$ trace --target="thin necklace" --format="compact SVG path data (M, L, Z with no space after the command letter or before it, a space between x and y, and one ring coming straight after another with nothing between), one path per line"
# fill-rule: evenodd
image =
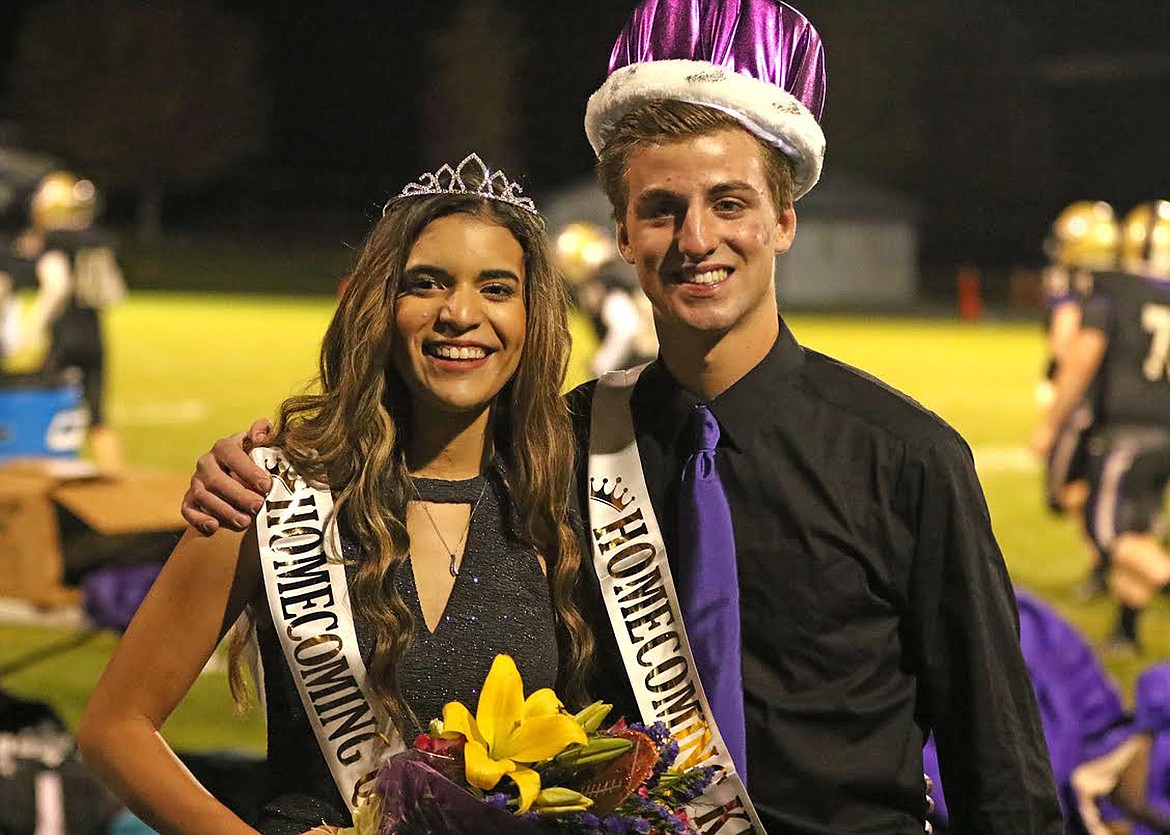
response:
M416 485L412 484L416 496L423 510L444 548L450 555L449 571L452 577L457 577L459 572L457 565L456 553L463 545L467 538L476 511L486 492L487 484L487 479L485 478L483 487L479 496L472 507L466 527L456 547L452 549L447 543L440 529L429 510L428 504L421 496Z

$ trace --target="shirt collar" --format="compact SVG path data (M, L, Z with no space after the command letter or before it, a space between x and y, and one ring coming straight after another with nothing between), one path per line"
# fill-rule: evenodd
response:
M738 381L708 404L721 427L721 439L741 451L765 423L760 418L777 413L784 383L793 377L804 361L804 350L781 318L778 338L763 359ZM638 416L640 425L653 435L667 448L672 448L686 425L695 406L700 400L682 388L661 362L656 360L647 367L641 376L632 397L632 405Z

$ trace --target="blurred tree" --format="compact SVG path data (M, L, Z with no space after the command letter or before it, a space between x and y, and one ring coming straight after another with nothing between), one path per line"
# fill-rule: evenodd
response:
M49 0L28 11L11 67L9 87L13 113L21 120L30 142L57 154L100 183L137 189L139 238L154 239L160 230L164 188L210 181L264 145L269 105L266 90L259 77L255 45L247 23L212 0L173 0L153 5L133 0Z
M928 143L927 116L922 106L923 91L938 70L922 55L929 40L929 20L917 0L854 0L848 4L827 0L806 0L795 4L807 14L820 33L825 46L828 89L823 124L828 139L827 162L834 170L850 171L877 185L909 191L917 178Z
M1037 263L1041 258L1040 239L1050 218L1046 193L1051 189L1052 124L1034 68L1036 28L1009 0L986 0L978 5L962 0L937 0L932 7L931 61L939 69L925 92L930 113L929 130L931 154L919 188L934 208L926 226L936 252L998 268L1021 262Z
M1051 181L1051 125L1034 68L1036 49L1033 23L1012 0L938 0L926 5L917 0L855 0L848 5L824 0L802 0L797 5L808 13L824 38L829 85L824 124L828 138L827 168L854 172L868 180L913 195L921 204L922 263L950 264L961 259L1000 266L1039 256L1036 218L1048 215L1044 195Z
M427 133L423 138L424 153L431 163L456 162L472 151L477 152L490 167L506 169L513 178L522 171L521 149L516 141L521 122L517 109L516 87L526 50L517 19L496 0L460 0L447 26L435 36L430 48L434 61L429 82L422 85Z

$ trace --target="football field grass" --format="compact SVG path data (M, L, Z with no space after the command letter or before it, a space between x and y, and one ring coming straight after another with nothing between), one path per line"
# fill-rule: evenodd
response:
M1114 614L1108 601L1078 602L1074 590L1084 575L1085 561L1074 523L1050 516L1041 503L1040 471L1024 449L1037 414L1033 393L1043 358L1039 325L1028 322L962 323L927 319L794 315L787 318L800 341L864 369L910 395L956 427L973 447L998 538L1015 583L1048 599L1096 644L1106 635ZM186 473L215 437L246 428L254 417L274 415L277 402L312 378L319 341L335 304L331 298L192 295L137 293L108 313L109 372L108 417L121 434L128 464ZM264 733L260 715L234 716L223 671L204 674L164 731L176 748L262 750ZM73 724L117 639L109 634L88 645L33 666L0 682L17 693L51 701ZM1144 620L1145 654L1106 662L1127 691L1138 671L1151 662L1170 658L1170 605L1159 599ZM66 635L67 631L5 625L0 628L0 663ZM577 325L578 345L570 382L582 381L590 339L587 327Z

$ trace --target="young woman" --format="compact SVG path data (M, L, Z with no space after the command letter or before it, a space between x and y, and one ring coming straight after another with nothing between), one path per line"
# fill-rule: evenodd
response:
M79 739L87 759L142 818L162 832L246 833L256 831L201 789L157 733L229 627L246 608L256 628L268 718L270 787L256 826L264 833L301 833L321 824L348 825L355 771L415 732L453 698L472 704L497 652L513 655L528 689L558 684L570 699L579 694L592 639L572 600L580 559L569 520L573 437L559 392L569 352L563 284L551 262L539 215L517 187L473 157L405 188L371 232L320 350L319 392L285 400L271 451L259 451L275 482L256 524L242 535L223 530L208 539L189 531L180 542L97 686L82 723ZM343 560L321 556L335 530ZM357 660L341 651L348 634L356 638Z

